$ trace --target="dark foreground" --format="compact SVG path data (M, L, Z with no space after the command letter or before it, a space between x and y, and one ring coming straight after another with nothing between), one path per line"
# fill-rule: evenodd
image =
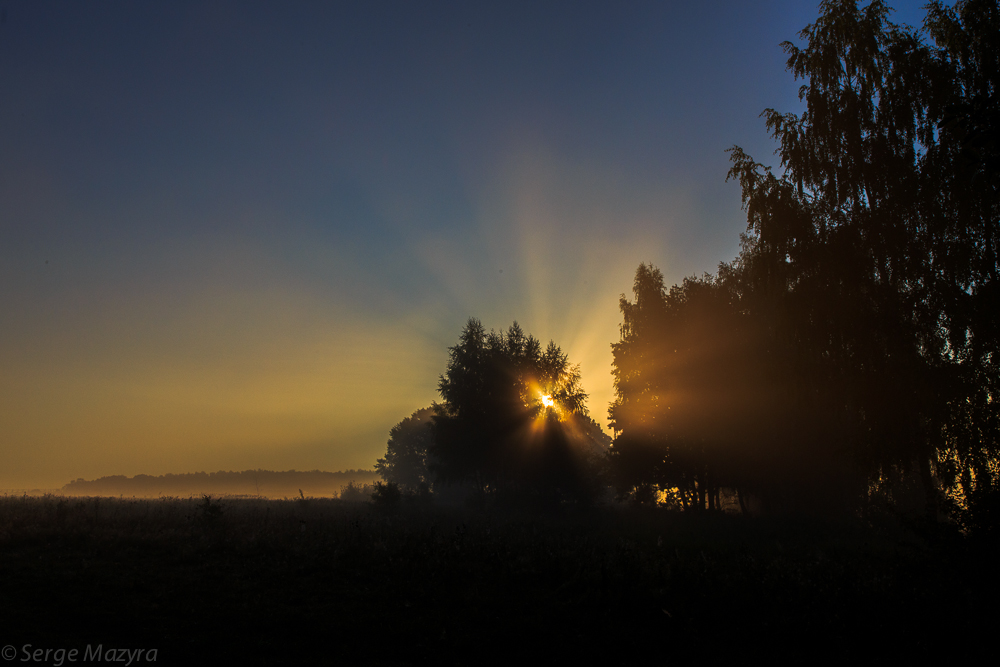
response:
M143 664L153 648L157 664L450 664L608 662L612 664L722 664L764 659L771 663L895 663L908 658L938 658L951 663L991 646L998 618L997 551L948 529L911 527L891 519L832 522L681 515L659 511L601 510L541 518L410 506L392 514L336 500L223 500L150 500L0 497L0 642L19 664L36 649L54 649L25 664L58 664L56 649L77 649L76 664L97 649L144 649L132 664Z

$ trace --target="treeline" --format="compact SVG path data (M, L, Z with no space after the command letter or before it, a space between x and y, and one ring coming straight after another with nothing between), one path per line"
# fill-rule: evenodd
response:
M319 497L335 497L352 482L356 485L370 484L379 477L371 470L349 470L336 472L314 471L272 471L259 469L236 472L230 471L185 473L154 476L141 474L131 477L121 475L107 476L88 481L81 478L66 484L60 491L66 495L99 496L129 496L144 497L177 496L181 497L204 494L219 495L256 496L272 498L298 497L301 493L306 496Z
M960 0L950 7L931 1L922 31L889 22L890 8L876 0L860 8L855 0L823 1L818 20L800 33L804 46L783 43L806 110L801 115L765 110L766 125L779 146L779 173L733 146L729 176L740 184L748 224L737 259L668 289L658 268L640 264L634 283L634 301L621 296L621 340L612 345L616 398L608 410L615 440L604 457L602 433L586 412L579 372L553 342L546 351L515 324L505 335L470 319L438 384L442 401L398 423L376 468L387 481L411 487L465 484L485 495L530 494L549 503L588 502L612 484L620 497L643 503L671 503L688 510L720 509L724 489L734 491L740 506L768 511L852 510L877 504L956 519L968 528L991 531L1000 518L1000 4L995 0Z

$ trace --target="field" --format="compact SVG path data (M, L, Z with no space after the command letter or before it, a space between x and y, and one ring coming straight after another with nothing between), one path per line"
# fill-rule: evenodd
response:
M157 664L191 664L195 660L219 664L495 664L526 661L552 663L600 659L609 664L721 664L755 658L775 663L895 662L916 656L955 659L988 646L997 622L996 548L974 542L945 527L922 527L887 516L835 521L685 514L632 508L601 508L539 515L454 509L415 503L388 513L365 503L308 498L291 501L252 499L136 499L0 496L1 643L15 648L18 662L38 648L55 650L35 664L57 664L55 649L78 649L77 661L94 648L145 650L134 664L143 664L153 648Z

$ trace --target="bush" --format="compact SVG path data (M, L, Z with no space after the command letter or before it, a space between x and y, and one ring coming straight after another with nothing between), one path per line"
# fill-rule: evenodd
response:
M390 511L398 508L401 501L402 495L398 484L394 482L382 483L384 482L376 482L371 497L373 503L376 508L385 511Z
M375 484L358 484L352 481L346 486L341 488L339 498L344 501L353 502L366 502L370 499L375 490Z

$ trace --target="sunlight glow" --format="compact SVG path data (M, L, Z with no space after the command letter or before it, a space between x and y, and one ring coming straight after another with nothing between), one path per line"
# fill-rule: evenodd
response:
M545 407L550 408L554 406L554 402L550 395L541 395L541 401Z

